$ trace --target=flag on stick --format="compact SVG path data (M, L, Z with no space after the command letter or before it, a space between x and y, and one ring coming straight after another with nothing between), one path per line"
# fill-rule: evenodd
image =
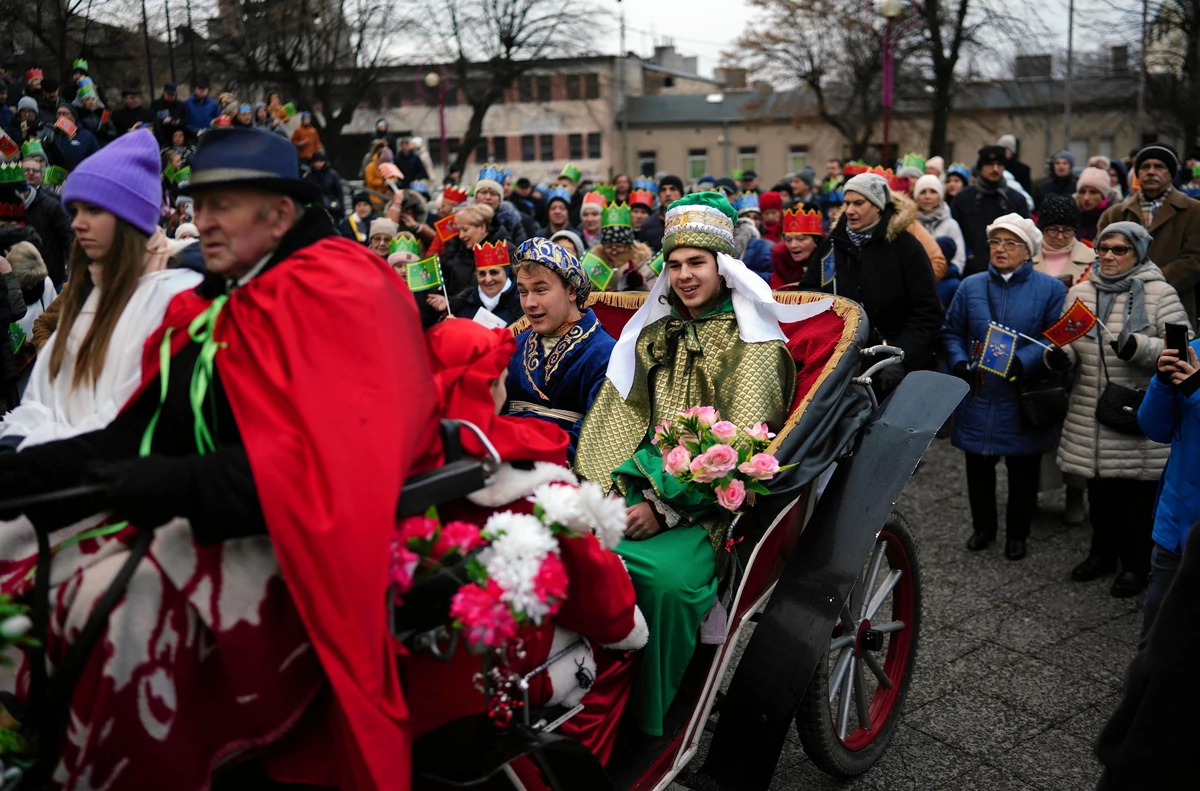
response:
M407 263L406 276L408 285L411 291L418 293L439 287L442 283L438 256L434 255L418 261Z
M581 263L584 270L596 288L601 291L605 291L615 275L615 271L601 258L593 251L589 251L584 257Z
M433 224L440 240L444 243L457 236L459 232L454 214L449 214Z
M1086 335L1099 321L1095 314L1081 299L1076 298L1075 302L1067 312L1053 325L1043 332L1043 336L1049 340L1056 346L1061 348Z
M1017 339L1017 333L991 321L984 341L982 353L979 364L979 368L1002 377L1007 377L1014 356Z

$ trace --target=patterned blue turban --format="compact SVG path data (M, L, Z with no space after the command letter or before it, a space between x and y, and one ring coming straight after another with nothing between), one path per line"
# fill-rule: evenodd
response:
M563 248L545 238L533 237L522 243L518 248L513 263L535 262L553 270L569 285L577 290L577 304L581 309L592 290L592 283L578 259Z

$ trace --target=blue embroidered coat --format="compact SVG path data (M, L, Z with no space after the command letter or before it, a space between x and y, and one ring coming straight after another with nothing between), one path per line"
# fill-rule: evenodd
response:
M589 309L584 311L580 320L560 338L555 347L547 354L544 350L541 337L530 328L517 336L517 352L510 364L507 383L508 401L504 412L517 416L532 416L555 423L568 432L570 438L569 457L573 461L577 440L583 419L596 397L603 382L615 341L601 326L593 311Z

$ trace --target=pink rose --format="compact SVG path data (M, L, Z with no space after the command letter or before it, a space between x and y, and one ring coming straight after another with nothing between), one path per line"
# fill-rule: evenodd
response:
M664 458L664 471L673 476L678 477L689 470L692 459L690 454L684 446L677 446L669 451Z
M745 487L742 481L734 479L727 487L716 487L716 492L718 503L722 508L732 512L736 512L744 502L746 495Z
M758 423L745 430L746 434L754 440L761 442L766 442L775 437L775 433L770 431L766 423Z
M654 427L653 434L651 441L652 445L659 445L660 441L670 432L670 421L665 421L661 424Z
M756 480L770 480L779 472L780 466L775 456L765 453L754 454L747 462L741 464L738 468L740 472Z
M695 415L702 427L711 427L720 420L719 412L713 407L705 406L695 408Z
M737 427L733 423L723 420L714 424L711 428L711 433L719 442L727 444L736 438L738 431Z
M705 483L718 479L724 476L736 467L738 462L738 452L729 445L720 444L715 445L692 461L690 467L694 480Z
M696 415L699 407L692 407L687 409L677 412L677 416L682 419L690 418Z

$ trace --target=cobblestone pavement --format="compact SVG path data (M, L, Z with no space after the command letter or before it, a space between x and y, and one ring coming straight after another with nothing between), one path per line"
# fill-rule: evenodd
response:
M970 522L962 454L944 440L936 440L897 506L909 520L919 545L923 580L923 622L917 666L901 721L886 754L870 772L852 782L836 782L808 761L793 730L788 737L771 788L781 791L938 791L1091 791L1101 772L1091 746L1118 701L1122 674L1135 653L1143 598L1119 600L1108 595L1111 576L1086 585L1070 581L1069 570L1086 555L1090 526L1066 527L1061 523L1062 493L1042 494L1041 510L1033 526L1028 558L1019 562L1006 561L999 545L977 554L965 550ZM680 791L705 784L685 772L676 785ZM1004 466L1000 465L1001 525L1003 525ZM702 753L690 766L700 767Z

